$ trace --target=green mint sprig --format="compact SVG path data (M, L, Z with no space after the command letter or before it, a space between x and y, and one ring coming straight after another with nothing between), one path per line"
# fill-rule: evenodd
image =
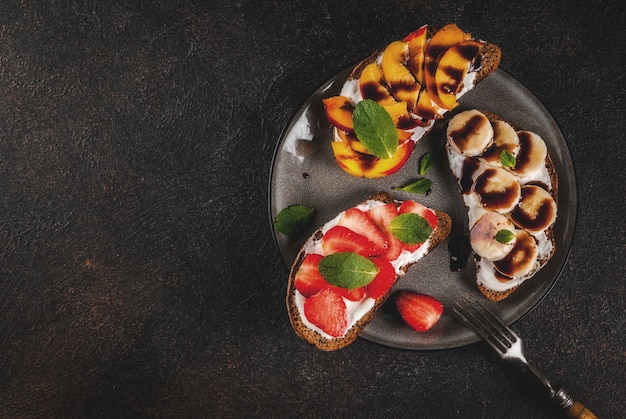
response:
M503 166L509 168L514 169L516 165L516 157L512 154L506 150L503 150L500 155L500 161Z
M502 229L497 232L495 236L495 240L502 244L506 244L510 242L515 237L515 233L510 230Z
M426 152L420 157L419 162L419 173L422 177L423 176L429 171L433 164L432 154L430 152Z
M406 244L415 244L422 243L428 240L433 230L428 221L424 218L417 214L411 213L407 213L399 215L393 219L389 226L389 230L397 239Z
M279 212L274 221L274 229L288 236L292 236L293 235L309 224L315 211L313 209L303 205L290 205Z
M419 179L402 187L393 187L392 189L411 193L416 194L426 194L430 191L432 186L432 182L428 179L424 178Z
M353 113L353 124L356 135L360 142L374 155L382 159L387 159L392 157L396 151L399 143L398 133L392 118L384 108L373 100L366 99L357 103Z
M352 252L338 252L329 254L321 259L318 265L318 269L326 281L333 285L347 289L356 289L368 285L375 277L379 270L376 264L367 258L356 253Z

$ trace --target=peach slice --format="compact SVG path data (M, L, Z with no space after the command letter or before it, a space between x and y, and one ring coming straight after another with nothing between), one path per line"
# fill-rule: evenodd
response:
M354 151L365 154L372 155L372 153L362 144L354 133L349 133L341 130L337 130L337 134L338 136L344 144Z
M445 26L436 32L426 46L424 61L424 82L427 90L434 100L437 100L437 90L435 74L439 58L448 48L458 43L471 39L471 35L461 30L457 25L452 23Z
M418 119L410 115L408 111L406 102L397 102L391 105L386 105L382 107L389 113L392 118L396 127L401 130L409 130L421 125L421 121ZM399 137L402 138L402 135Z
M435 79L437 94L437 99L433 99L441 106L447 109L454 109L457 105L456 96L462 88L462 83L469 70L471 65L477 56L482 46L481 42L473 40L467 40L456 44L446 50L439 59L435 73Z
M354 133L350 133L345 131L337 130L337 134L340 140L346 145L354 151L365 154L373 155L360 141ZM400 146L404 142L410 140L412 133L401 129L397 129L399 142Z
M424 81L423 68L425 56L425 52L427 37L427 31L428 25L424 25L405 37L403 41L408 42L409 53L407 65L418 83L423 84Z
M383 75L392 94L398 101L403 101L407 102L409 111L412 111L416 105L420 89L420 85L406 65L409 55L409 46L407 42L399 41L394 41L387 46L384 51L381 64Z
M433 102L430 95L426 90L422 90L419 96L417 105L414 113L427 121L443 118L440 112L441 108L434 103Z
M408 118L409 116L406 102L396 102L389 105L383 105L383 107L392 118L397 127L398 121L404 118Z
M326 115L330 123L339 129L344 131L353 132L354 130L352 116L354 110L354 106L351 102L349 98L342 96L334 96L322 100L325 110Z
M402 129L397 129L398 133L398 135L399 145L400 145L404 142L409 140L413 134L409 131L406 131Z
M351 175L358 177L371 178L378 178L387 176L396 172L405 164L415 147L415 141L406 141L400 144L392 157L388 159L380 159L375 156L354 151L343 142L333 141L331 144L335 158L339 165L343 170Z
M397 103L394 98L386 87L382 69L378 65L377 63L370 63L363 69L359 78L359 86L361 94L364 99L370 99L375 101L382 106L391 105Z

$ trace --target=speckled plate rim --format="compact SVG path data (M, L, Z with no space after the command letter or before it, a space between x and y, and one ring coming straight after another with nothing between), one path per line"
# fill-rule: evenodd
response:
M548 264L537 274L506 300L495 304L483 298L474 284L474 270L470 263L466 269L456 272L449 270L449 240L466 233L466 215L456 183L448 169L443 150L442 127L437 127L419 142L408 163L397 173L382 179L364 179L352 177L340 169L333 158L330 143L332 132L324 113L320 99L338 94L352 66L334 76L321 86L306 100L283 130L274 152L268 190L268 209L275 243L286 265L290 267L305 239L317 228L341 211L359 203L378 190L390 191L397 199L415 199L430 207L448 212L453 217L453 230L449 238L424 259L409 269L407 275L396 283L392 293L406 289L427 293L437 297L444 305L444 314L438 323L427 333L415 333L394 316L391 297L361 334L361 338L395 348L411 350L439 350L463 346L480 340L476 334L466 328L453 316L451 308L461 295L469 294L481 299L508 324L513 323L536 307L555 285L569 256L577 218L577 193L574 167L566 141L556 122L540 100L517 80L502 69L498 69L462 98L459 106L452 114L466 109L475 108L496 113L508 121L539 134L545 141L559 177L559 213L555 226L556 252ZM308 205L317 210L312 225L295 238L289 238L273 230L273 220L281 209L292 204ZM435 165L426 176L433 181L433 193L425 196L392 191L393 186L401 186L416 178L418 158L425 152L434 153Z

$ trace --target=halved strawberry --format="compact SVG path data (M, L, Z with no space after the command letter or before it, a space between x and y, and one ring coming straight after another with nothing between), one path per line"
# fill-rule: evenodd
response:
M348 321L347 308L344 301L340 295L332 289L324 288L321 291L305 300L304 305L304 315L310 322L318 327L328 334L334 337L340 337L344 335L347 329Z
M381 255L381 250L366 237L356 233L353 231L343 226L334 226L325 233L321 241L323 250L325 255L338 252L354 252L366 257L377 257Z
M350 208L344 212L337 225L345 227L360 235L364 236L374 244L381 254L385 253L388 247L388 242L386 237L383 233L369 216L367 212L362 211L357 208Z
M439 320L443 312L443 305L433 297L428 295L407 291L403 291L397 296L395 300L398 311L407 325L419 332L424 332L433 327L435 323Z
M394 203L389 203L384 205L371 208L368 212L369 216L380 229L385 232L388 243L387 253L386 251L385 256L388 260L394 260L398 258L402 250L403 246L402 242L395 237L389 230L389 226L391 222L398 214L398 209Z
M406 200L400 205L399 214L412 213L419 215L427 220L433 230L435 229L438 223L437 217L434 211L419 203L411 200ZM416 251L423 243L413 244L407 244L403 243L403 247L409 251L412 252Z
M371 259L377 266L379 270L378 274L374 278L366 287L367 294L372 298L376 299L386 294L392 287L396 280L396 271L389 260L381 257L382 258L373 258Z

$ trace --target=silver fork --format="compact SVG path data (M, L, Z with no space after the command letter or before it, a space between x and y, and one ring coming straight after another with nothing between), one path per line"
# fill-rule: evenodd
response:
M468 325L485 341L491 346L502 359L515 363L524 367L534 375L549 393L550 399L554 400L567 416L572 418L597 419L597 416L581 403L568 394L563 387L554 386L547 377L527 361L524 352L522 339L510 328L503 323L499 318L478 301L464 296L461 300L457 302L453 310L462 321Z

